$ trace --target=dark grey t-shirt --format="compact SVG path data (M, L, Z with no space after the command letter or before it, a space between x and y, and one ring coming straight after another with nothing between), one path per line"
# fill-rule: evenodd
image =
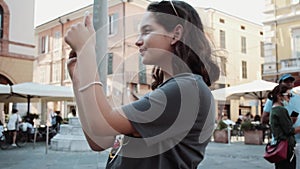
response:
M188 73L184 73L176 76L165 82L152 92L146 95L142 98L128 105L122 107L125 114L130 121L133 127L137 130L141 137L125 136L125 140L119 155L110 163L108 163L107 168L114 169L176 169L190 169L197 168L198 164L203 160L205 149L210 139L214 125L215 111L214 100L210 90L204 82L201 76Z

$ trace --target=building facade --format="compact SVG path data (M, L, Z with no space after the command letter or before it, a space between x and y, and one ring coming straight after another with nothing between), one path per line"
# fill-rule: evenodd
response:
M11 85L23 82L31 82L33 78L33 66L35 50L34 29L34 0L22 1L0 0L0 84L7 84ZM8 104L0 103L0 112L5 111L3 112L8 113Z
M138 35L138 25L143 14L149 2L146 0L133 0L125 2L117 0L109 0L109 13L107 26L108 32L108 53L106 58L108 63L107 70L107 95L113 105L120 105L128 102L132 97L135 98L149 91L151 82L151 71L152 67L144 66L141 62L139 55L138 48L134 45ZM197 8L199 14L205 27L205 32L207 36L211 41L215 58L221 69L221 74L220 78L212 87L212 89L227 87L233 85L244 83L261 78L261 66L263 59L262 46L263 42L262 26L230 15L214 9L209 9ZM85 10L93 14L93 6L91 5L65 15L36 27L37 58L34 64L34 81L47 84L62 85L72 85L67 73L66 62L70 49L68 45L63 41L63 37L72 24L82 21ZM228 113L232 110L238 112L240 107L240 102L232 102L228 101L220 104L221 106L225 106ZM251 111L251 107L245 103L245 107ZM67 106L73 106L74 103L67 103ZM237 117L239 113L234 113L232 116ZM56 104L58 107L62 105Z
M264 62L264 53L263 30L262 25L254 23L211 8L205 9L198 8L199 13L205 26L205 31L207 35L212 41L212 46L214 46L214 53L219 57L216 57L218 64L221 69L220 78L212 88L215 89L237 85L261 79L261 66ZM228 100L224 102L218 100L218 116L219 120L225 113L231 120L236 120L240 114L245 115L248 111L256 115L260 110L259 102L253 101L246 101L242 100Z
M270 81L277 82L280 76L285 73L291 73L299 82L300 76L300 19L299 21L300 13L300 0L265 0L265 8L264 12L266 15L264 22L265 42L265 62L263 65L263 70L262 74L264 79Z

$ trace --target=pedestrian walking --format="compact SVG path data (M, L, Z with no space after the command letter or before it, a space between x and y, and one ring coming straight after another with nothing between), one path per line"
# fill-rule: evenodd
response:
M17 132L19 125L19 124L22 120L19 114L18 115L18 110L16 109L12 109L12 113L9 118L9 120L7 126L10 136L11 134L13 139L12 138L13 143L12 141L12 146L14 147L18 146L16 144Z

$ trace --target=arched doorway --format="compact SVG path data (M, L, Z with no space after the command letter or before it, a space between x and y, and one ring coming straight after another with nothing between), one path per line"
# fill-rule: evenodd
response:
M10 84L8 85L13 85L13 83L5 76L1 74L0 75L0 84L4 84L5 85Z

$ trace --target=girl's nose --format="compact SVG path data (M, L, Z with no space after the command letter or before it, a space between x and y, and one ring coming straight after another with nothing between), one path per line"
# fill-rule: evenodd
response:
M143 41L141 37L140 35L135 43L135 45L139 47L143 45Z

